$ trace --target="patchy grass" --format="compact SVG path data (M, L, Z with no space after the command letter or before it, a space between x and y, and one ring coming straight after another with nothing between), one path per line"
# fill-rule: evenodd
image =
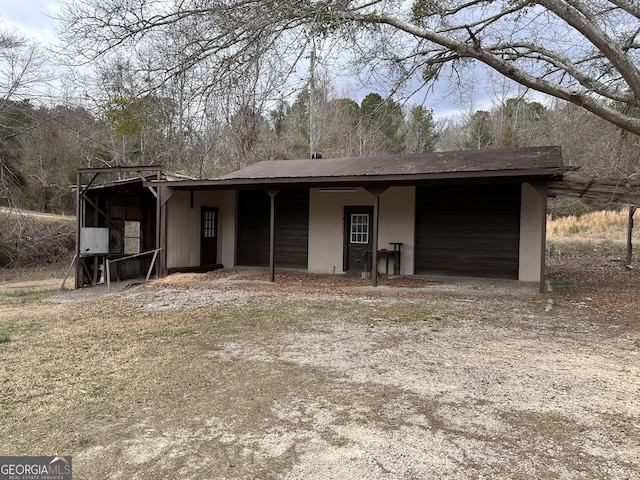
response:
M573 286L573 282L565 280L554 280L550 282L550 283L552 287L552 291L567 290L568 290Z
M20 336L31 333L37 331L41 328L41 324L38 322L30 322L26 322L14 324L12 323L0 323L0 343L8 343L16 336Z
M556 412L522 411L516 411L512 412L505 412L503 418L512 425L527 432L532 437L537 437L542 439L546 442L551 440L555 443L561 443L579 438L581 434L588 430L586 426L572 418L568 418Z
M8 289L1 293L0 294L0 300L4 303L15 303L28 304L42 299L48 297L57 292L57 289L32 287L19 287L14 289Z

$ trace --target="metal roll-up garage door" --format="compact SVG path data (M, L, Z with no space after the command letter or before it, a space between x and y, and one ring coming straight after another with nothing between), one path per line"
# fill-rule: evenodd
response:
M308 265L309 190L307 189L288 189L280 191L275 198L276 213L275 220L275 267L301 268L306 269ZM236 264L243 266L269 266L269 244L270 198L264 190L240 190L238 194L237 253Z
M496 185L469 185L418 187L416 195L416 235L415 274L430 274L512 279L518 279L521 188L520 184L500 184Z
M309 220L309 189L293 189L291 190L282 190L276 197L275 238L275 266L282 268L289 268L308 269L308 242Z

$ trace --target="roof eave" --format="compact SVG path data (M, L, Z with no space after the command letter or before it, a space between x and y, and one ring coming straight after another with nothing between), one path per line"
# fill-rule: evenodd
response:
M431 181L456 180L466 180L496 178L517 178L560 179L567 170L567 167L554 167L537 169L513 170L447 172L416 174L373 175L335 176L301 177L271 177L195 180L159 181L152 180L143 182L149 186L167 186L178 189L223 189L246 188L252 186L258 187L266 185L271 186L295 186L300 187L347 186L354 187L375 184L386 184L390 186L404 186Z

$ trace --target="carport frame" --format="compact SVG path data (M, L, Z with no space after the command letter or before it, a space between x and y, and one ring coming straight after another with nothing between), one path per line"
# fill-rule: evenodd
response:
M129 166L86 168L77 169L76 180L76 223L75 256L76 260L75 269L75 289L82 288L83 268L87 268L80 252L80 242L81 230L84 219L82 213L82 203L87 199L86 194L89 190L100 174L123 173L137 173L142 180L144 185L149 189L156 199L156 233L155 231L156 248L161 248L161 190L157 184L156 185L147 183L147 175L155 173L155 181L159 183L162 179L162 167L153 165L147 166ZM156 270L156 277L160 277L160 272L162 268L162 255L159 255ZM82 184L83 175L92 174L93 175L89 182L85 185ZM100 214L105 215L105 213L97 209Z

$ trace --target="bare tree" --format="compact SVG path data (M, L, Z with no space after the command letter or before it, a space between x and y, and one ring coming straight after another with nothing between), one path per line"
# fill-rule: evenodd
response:
M47 78L43 65L45 61L41 49L36 43L30 42L16 34L5 31L0 31L0 108L4 107L8 101L18 101L33 98L40 95L38 88L42 86Z
M389 0L337 0L301 2L252 0L184 0L177 2L146 0L66 0L61 16L62 26L61 34L67 50L75 55L76 61L91 61L119 49L125 49L132 54L159 40L178 24L185 35L184 55L179 58L166 58L163 64L154 65L153 72L158 78L186 71L204 62L209 65L203 89L215 90L254 73L255 59L269 57L271 69L278 69L283 83L289 80L313 36L343 40L343 46L387 78L393 78L396 85L421 85L411 82L430 83L448 73L456 77L470 60L479 61L521 85L573 103L630 132L640 134L640 120L636 112L640 104L639 34L640 6L633 0L414 0L410 9L405 2Z
M38 95L38 87L42 85L45 79L43 67L44 59L38 46L9 31L0 31L0 204L15 206L16 202L16 197L24 183L24 179L19 167L21 152L24 146L22 134L32 128L34 108L30 102L31 98Z

